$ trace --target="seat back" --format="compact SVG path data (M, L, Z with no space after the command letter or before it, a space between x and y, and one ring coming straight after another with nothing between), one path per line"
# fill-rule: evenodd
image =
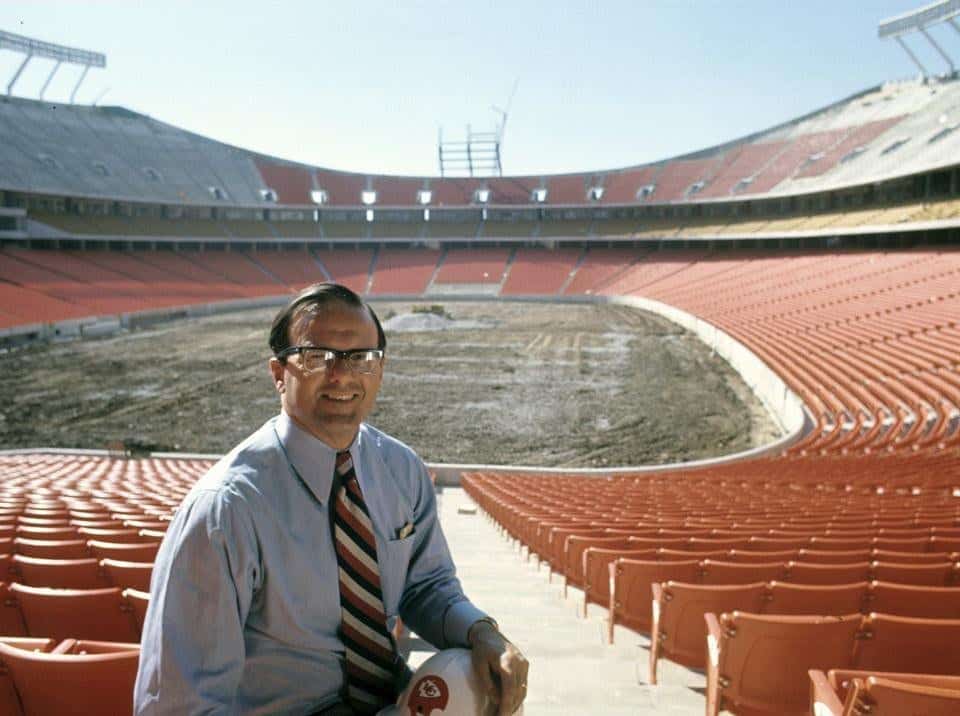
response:
M960 619L960 587L937 587L908 585L876 581L869 586L865 611L904 616L925 618Z
M879 562L887 562L916 564L939 563L955 561L950 553L944 552L933 552L913 553L876 549L873 550L869 559Z
M707 585L725 585L748 584L760 581L765 582L783 578L784 563L777 562L769 563L745 563L708 560L703 560L700 582Z
M36 588L14 583L10 587L10 592L19 605L29 635L50 637L60 640L71 638L135 643L139 641L139 631L129 605L124 602L119 588L110 588L86 590Z
M139 528L95 528L85 527L77 529L80 535L83 539L107 542L128 543L135 543L149 540L142 539L139 534Z
M872 716L902 716L908 714L921 714L925 716L956 716L960 711L960 690L939 688L923 684L903 682L872 676L864 680L854 678L851 690L844 705L845 711L853 714L868 713Z
M593 547L585 551L583 556L584 586L584 611L588 603L596 603L608 608L610 603L610 574L609 565L620 557L640 560L655 561L657 557L657 549L628 550L597 548Z
M857 669L898 672L940 674L960 674L960 619L933 619L904 617L874 613L865 618L862 635L857 640L852 667ZM837 665L831 668L841 668Z
M868 582L862 582L843 585L805 585L781 582L772 582L767 591L765 603L761 613L785 615L810 615L833 616L856 613L862 610L868 589Z
M101 570L112 586L124 589L130 588L146 592L150 592L150 584L153 568L153 563L139 562L132 562L108 558L100 560L99 565Z
M795 562L814 564L845 564L865 562L871 561L873 552L869 549L838 551L807 549L802 549L794 559Z
M27 630L18 604L9 591L10 584L0 580L0 635L7 637L27 637Z
M850 667L855 636L860 628L862 618L859 613L837 617L757 615L734 612L719 616L720 636L710 647L716 668L710 670L710 676L719 682L714 686L708 684L708 689L717 689L721 707L734 712L761 712L786 716L801 716L809 713L808 670Z
M7 716L23 716L20 704L20 699L16 690L12 677L6 668L0 668L0 714ZM0 637L0 642L12 647L24 650L49 652L53 647L55 643L53 639L44 639ZM2 659L0 659L0 665L3 665Z
M952 583L955 567L953 563L949 562L926 564L875 562L872 569L874 579L880 581L914 585L939 586L948 586Z
M82 539L58 540L45 540L17 537L13 542L15 552L27 556L51 559L75 559L86 558L90 556L86 541Z
M854 679L866 680L870 675L902 683L920 684L937 688L960 690L960 676L928 674L918 674L899 672L885 672L850 669L831 669L827 675L827 680L841 700L845 700Z
M91 553L98 559L111 558L127 561L153 562L159 549L161 542L123 543L108 542L96 540L91 540L87 542Z
M22 704L24 716L39 716L49 714L60 716L87 716L91 714L109 714L117 716L132 714L133 689L140 652L133 650L126 650L113 653L87 654L62 654L25 651L0 642L0 659L11 675Z
M132 610L139 634L142 630L145 620L146 613L149 605L150 597L149 591L144 591L128 588L123 590L122 595L125 600Z
M723 561L739 563L784 563L796 559L799 550L791 549L772 551L755 551L735 549L729 551Z
M652 583L665 581L698 582L700 574L700 562L695 560L661 562L625 559L620 558L613 562L610 566L613 589L611 596L611 625L620 624L644 633L649 633L652 625Z
M71 559L58 560L30 557L23 555L14 555L13 561L18 577L17 581L28 586L79 589L94 589L110 586L109 582L101 572L98 562L95 558Z
M563 561L556 571L562 572L565 576L568 584L578 587L582 585L584 576L583 567L583 555L586 550L592 547L596 547L608 549L629 549L628 537L624 536L569 535L565 541Z
M784 577L784 581L800 584L814 584L818 585L837 584L847 584L870 581L870 564L866 562L835 564L814 564L798 562L792 562L787 565Z
M763 582L740 585L703 585L669 581L657 586L654 591L653 609L653 624L652 637L656 644L657 656L664 656L675 662L694 668L704 668L706 657L705 643L706 631L704 615L709 612L720 613L737 611L752 612L761 612L767 585Z
M756 536L750 538L749 542L745 547L740 548L748 551L781 551L790 550L794 551L804 548L810 547L809 538L805 537L766 537Z

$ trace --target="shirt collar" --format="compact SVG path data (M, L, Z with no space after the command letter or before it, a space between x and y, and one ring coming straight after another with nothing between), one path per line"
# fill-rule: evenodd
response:
M324 504L328 501L331 490L337 450L332 448L297 425L286 413L281 411L275 423L275 430L279 441L295 474L301 479L319 502ZM359 450L360 430L348 448L355 463Z

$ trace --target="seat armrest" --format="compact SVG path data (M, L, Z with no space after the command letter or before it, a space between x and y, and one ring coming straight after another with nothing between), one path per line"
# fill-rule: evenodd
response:
M817 670L808 670L810 681L810 703L812 716L842 716L844 707L823 671Z

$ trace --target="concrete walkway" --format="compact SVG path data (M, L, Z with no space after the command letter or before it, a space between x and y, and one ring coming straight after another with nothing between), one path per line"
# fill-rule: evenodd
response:
M592 604L587 620L578 616L583 593L573 588L564 600L561 579L555 576L550 584L546 565L540 567L520 553L517 546L502 536L493 522L481 512L465 513L476 506L460 488L444 488L440 500L440 515L464 588L473 602L499 620L502 629L522 650L531 664L524 716L592 715L703 714L705 676L661 659L658 686L647 685L648 639L618 626L613 646L605 643L605 610ZM415 666L429 656L429 652L414 651L409 659Z

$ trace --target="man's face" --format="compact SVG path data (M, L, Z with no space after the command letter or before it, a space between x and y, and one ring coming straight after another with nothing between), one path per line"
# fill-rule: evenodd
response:
M382 379L382 364L372 374L354 373L345 361L338 359L332 367L312 373L304 372L301 355L290 355L284 363L275 358L270 359L270 369L285 412L302 428L335 449L344 449L352 442L361 422L372 410ZM342 351L377 348L378 336L376 326L368 311L337 302L331 302L294 317L290 329L291 345L323 347Z

